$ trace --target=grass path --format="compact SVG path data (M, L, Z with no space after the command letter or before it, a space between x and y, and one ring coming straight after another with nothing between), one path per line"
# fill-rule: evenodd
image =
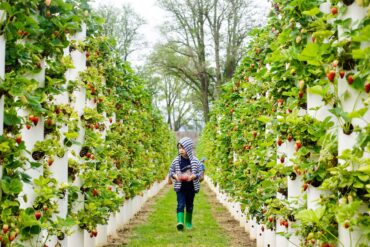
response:
M201 192L196 195L194 203L193 225L193 229L180 232L176 230L176 193L168 187L160 192L159 196L147 203L139 214L120 235L120 239L117 239L111 244L105 247L120 246L130 246L134 247L151 246L205 246L251 246L255 245L248 242L247 236L224 208L211 199L210 191L206 188L201 189ZM239 233L234 229L239 228ZM244 234L244 239L239 237ZM242 245L240 241L245 241Z

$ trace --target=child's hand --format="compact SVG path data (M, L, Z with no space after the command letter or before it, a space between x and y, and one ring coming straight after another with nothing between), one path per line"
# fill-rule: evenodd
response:
M191 174L191 176L189 176L188 181L191 181L195 179L196 177L196 175L195 174Z
M179 181L179 179L177 175L175 175L177 174L173 175L173 178L177 181Z

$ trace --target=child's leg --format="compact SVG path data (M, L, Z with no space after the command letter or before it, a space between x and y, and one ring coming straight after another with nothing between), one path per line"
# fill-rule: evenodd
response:
M187 191L186 196L186 229L191 229L192 227L192 220L193 204L195 195L195 191L193 190L189 191Z
M179 230L183 230L184 226L184 210L186 203L185 197L185 193L181 191L180 191L178 192L177 193L177 229Z
M177 213L182 212L184 212L185 207L186 203L186 196L185 192L181 191L175 193L177 193Z
M195 191L193 190L189 190L191 191L187 191L186 194L185 200L186 206L186 212L191 213L193 212L193 206L195 194Z

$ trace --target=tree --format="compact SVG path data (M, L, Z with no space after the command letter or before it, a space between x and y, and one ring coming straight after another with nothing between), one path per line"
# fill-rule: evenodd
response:
M251 0L210 0L212 3L211 11L207 13L207 18L212 38L214 51L216 95L219 95L219 90L222 84L230 80L240 60L243 56L243 52L242 50L245 45L247 34L251 29L262 24L264 19L258 13L259 7L253 4ZM222 60L221 54L225 56Z
M153 95L153 104L162 111L167 123L172 130L177 131L181 128L190 129L199 129L199 116L197 114L199 107L196 103L194 92L190 87L177 77L169 74L165 74L165 72L157 69L153 66L146 65L140 73L140 77L149 82L147 86Z
M119 8L107 4L105 5L100 5L97 10L97 14L104 18L105 22L103 25L103 34L111 37L115 38L116 42L116 47L120 53L123 60L127 61L130 54L137 50L145 45L139 32L140 27L145 24L144 19L138 15L130 5L126 4L123 5Z
M170 61L161 61L163 65L167 64L166 70L173 75L181 79L198 93L202 102L204 120L207 122L209 118L209 89L211 81L211 77L210 70L206 55L206 13L210 10L210 6L207 0L198 0L194 1L186 0L179 1L173 0L158 0L161 7L173 15L173 21L165 23L164 32L168 34L168 41L166 48L171 54L169 58L177 57L180 61L186 61L185 63L181 63Z
M160 6L171 15L171 20L165 23L163 29L163 33L167 40L154 51L154 55L155 59L151 59L158 67L170 74L177 77L190 86L197 94L200 101L201 101L204 121L207 122L209 118L209 106L211 101L218 95L218 91L222 84L231 79L234 72L243 54L242 49L245 44L247 36L247 32L260 23L252 18L254 6L251 3L252 0L158 0Z

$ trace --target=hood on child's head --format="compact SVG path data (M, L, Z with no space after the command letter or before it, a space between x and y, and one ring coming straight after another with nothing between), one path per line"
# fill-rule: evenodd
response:
M185 138L179 139L181 140L177 143L182 145L186 151L189 158L191 161L193 158L193 143L191 139L187 137L183 137Z

